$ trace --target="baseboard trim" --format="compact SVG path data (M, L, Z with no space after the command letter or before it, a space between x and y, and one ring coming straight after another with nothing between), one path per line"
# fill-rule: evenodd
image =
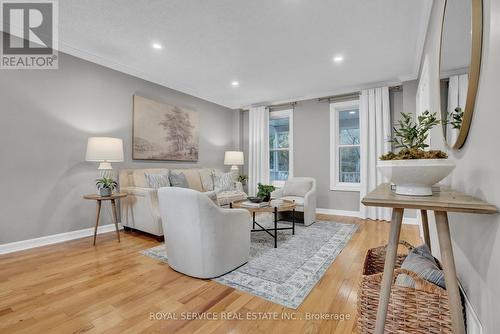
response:
M349 211L332 209L318 208L316 210L316 214L335 215L341 216L352 217L361 218L361 213L358 211ZM418 225L418 221L417 218L410 218L404 217L403 220L403 224L416 225Z
M471 303L462 285L459 280L459 287L464 297L465 308L466 312L466 319L467 331L466 329L467 334L483 334L483 328L481 323L476 312Z
M351 217L355 217L359 218L360 217L360 213L359 211L355 211L337 210L333 209L317 208L316 211L317 214L335 215L342 216Z
M74 231L47 236L31 239L14 242L0 245L0 254L5 254L28 249L49 245L72 240L86 237L93 236L94 232L94 227L90 228ZM98 234L106 233L111 232L116 230L114 224L106 224L98 227L97 235ZM118 228L123 229L121 222Z

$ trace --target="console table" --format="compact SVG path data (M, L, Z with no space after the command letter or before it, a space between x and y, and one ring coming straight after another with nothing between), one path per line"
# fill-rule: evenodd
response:
M429 230L427 216L427 210L433 210L435 214L436 225L448 298L453 330L454 334L465 334L465 328L459 289L457 280L447 213L454 212L484 214L492 214L497 213L497 208L493 205L463 193L445 189L438 192L434 192L432 196L412 196L398 195L393 192L389 184L382 184L362 199L362 203L367 206L386 207L393 208L390 232L386 255L375 328L375 334L383 334L387 312L397 252L404 209L414 209L421 210L425 243L430 246Z

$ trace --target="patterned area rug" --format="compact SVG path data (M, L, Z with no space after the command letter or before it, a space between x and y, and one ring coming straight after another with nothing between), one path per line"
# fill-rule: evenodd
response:
M291 231L284 231L278 232L278 249L273 248L273 240L266 232L255 232L251 234L251 240L250 259L248 263L229 273L213 280L217 282L249 293L290 308L297 309L348 242L357 229L358 225L319 221L305 228L302 224L296 224L295 236L291 236ZM141 252L144 254L167 263L167 256L164 244ZM271 226L271 217L264 217L259 223ZM279 223L280 227L289 223Z

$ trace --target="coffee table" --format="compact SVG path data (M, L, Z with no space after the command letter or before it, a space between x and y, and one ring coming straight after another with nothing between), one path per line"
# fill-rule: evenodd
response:
M284 200L278 200L274 201L271 201L268 206L260 207L252 207L244 205L245 201L241 201L230 203L230 208L238 208L245 209L252 213L253 227L251 232L265 232L269 234L274 240L274 248L277 248L277 241L278 231L287 230L292 230L293 236L295 233L295 211L296 205L294 201ZM266 228L259 224L255 218L257 213L274 213L274 228ZM278 212L289 212L292 211L292 227L278 227ZM256 229L255 227L256 225L261 228Z

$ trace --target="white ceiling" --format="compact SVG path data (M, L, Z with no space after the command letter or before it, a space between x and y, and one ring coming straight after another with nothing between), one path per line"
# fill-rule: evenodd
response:
M59 0L59 25L60 47L62 51L231 108L235 108L260 103L309 98L344 92L354 88L416 77L430 9L430 0L220 0L151 0L147 1L119 0ZM339 66L331 58L341 53L345 59ZM154 50L150 45L155 42L163 44L163 50ZM233 79L240 82L239 88L231 85Z

